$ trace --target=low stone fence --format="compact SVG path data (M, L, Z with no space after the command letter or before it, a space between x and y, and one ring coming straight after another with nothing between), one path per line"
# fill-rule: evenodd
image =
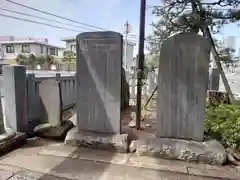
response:
M5 126L19 132L26 132L30 130L40 123L43 116L44 110L42 99L40 95L39 89L39 85L45 80L56 80L56 84L58 84L59 94L59 100L50 100L47 108L56 106L57 107L60 101L60 110L56 111L56 118L60 117L62 112L74 106L76 98L76 86L75 73L60 72L34 71L26 71L25 66L5 66L3 70L3 75L1 81L1 93L3 101L5 121ZM56 93L52 91L48 92L45 91L44 93L51 97ZM61 112L58 115L57 112Z

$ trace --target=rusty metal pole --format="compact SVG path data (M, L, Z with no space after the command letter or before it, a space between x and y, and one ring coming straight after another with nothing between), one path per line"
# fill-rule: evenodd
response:
M145 30L145 20L146 4L146 0L141 0L140 11L140 16L139 35L139 44L138 55L137 72L137 88L136 107L136 129L140 129L141 110L141 105L142 87L142 81L144 66L144 48Z

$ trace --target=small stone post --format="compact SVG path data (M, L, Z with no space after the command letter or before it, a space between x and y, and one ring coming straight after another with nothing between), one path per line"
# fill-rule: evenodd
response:
M6 122L6 127L18 132L27 132L28 130L28 126L27 105L27 101L26 80L26 69L24 66L20 65L5 65L7 66L3 66L3 85L2 92L4 97L4 101Z
M47 80L43 80L39 85L39 95L41 99L42 107L43 111L43 115L42 120L50 124L55 127L57 126L61 126L61 105L60 100L59 85L58 80L54 79L45 79ZM56 78L60 78L58 74Z

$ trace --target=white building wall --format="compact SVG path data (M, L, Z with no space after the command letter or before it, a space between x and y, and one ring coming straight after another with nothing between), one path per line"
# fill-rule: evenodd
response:
M0 58L3 64L4 63L12 63L12 60L14 64L14 59L16 59L16 58L19 54L28 55L32 53L33 54L36 56L46 56L47 54L47 48L50 48L46 45L38 44L28 44L26 45L30 45L30 53L23 53L22 50L22 45L24 44L14 44L14 53L7 53L6 50L6 44L0 44L1 45L0 52ZM63 50L65 49L58 49L58 56L53 56L59 60L61 59L63 55ZM43 48L43 52L41 52L41 45ZM49 50L48 53L49 55Z
M133 59L134 45L132 44L128 44L127 49L127 68L130 68L131 67L133 63ZM76 46L76 41L72 40L73 41L66 41L66 50L70 50L69 51L71 50L71 46L74 45ZM124 64L125 60L125 46L123 43L123 67L125 67L125 62Z

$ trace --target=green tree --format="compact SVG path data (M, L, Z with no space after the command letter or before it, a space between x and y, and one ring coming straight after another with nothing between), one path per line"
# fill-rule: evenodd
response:
M63 54L63 62L67 64L68 66L68 72L70 69L70 64L72 63L76 63L76 53L75 53L71 51L64 51Z
M204 9L203 14L197 15L196 11L193 10L193 8L199 10L195 0L162 0L165 6L155 6L153 10L153 15L157 17L158 21L152 23L153 28L153 32L148 38L151 53L155 54L159 54L161 45L164 39L176 33L192 31L199 32L199 28L210 27L211 33L215 34L219 33L221 29L224 25L233 23L237 24L240 19L240 10L236 10L235 8L240 5L240 0L214 0L201 2ZM228 66L234 65L239 61L235 61L234 51L222 47L217 49L220 57L222 56L225 58L220 58L222 62ZM228 56L225 55L228 54Z
M49 70L50 70L52 65L56 64L56 63L53 56L49 55L47 55L46 60L47 65Z
M32 68L30 69L35 69L36 61L36 56L34 54L30 54L27 59L28 59L28 65Z
M40 65L42 68L42 65L46 63L46 57L42 56L38 57L36 57L36 65Z
M17 59L15 59L18 64L23 65L28 65L28 60L27 56L20 54L15 58Z

